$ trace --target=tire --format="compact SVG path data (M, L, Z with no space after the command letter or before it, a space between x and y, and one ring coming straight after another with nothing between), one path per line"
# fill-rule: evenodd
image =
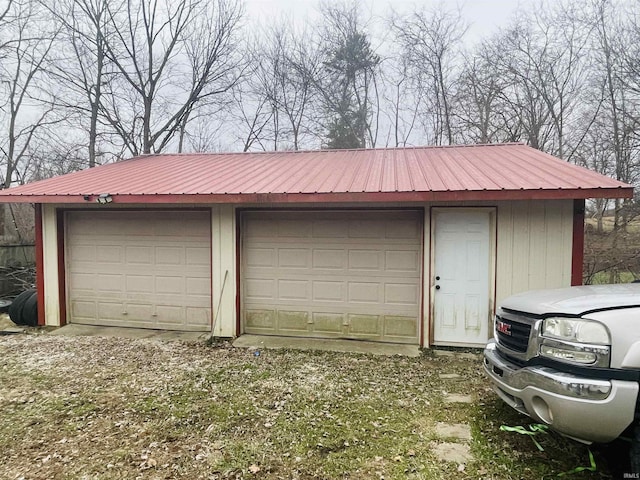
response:
M640 423L636 423L633 429L630 450L629 452L630 468L632 474L640 474Z
M34 327L38 325L37 299L37 295L35 291L33 291L32 295L26 300L23 307L22 314L23 325L31 326Z
M31 289L23 292L16 297L13 301L8 310L11 321L17 325L29 325L24 322L23 316L24 306L28 299L35 295L35 289ZM36 322L37 324L37 317Z
M12 303L12 300L8 299L0 299L0 313L7 313Z

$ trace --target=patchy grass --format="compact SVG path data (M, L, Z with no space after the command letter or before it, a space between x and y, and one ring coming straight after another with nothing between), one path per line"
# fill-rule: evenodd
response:
M601 232L597 231L597 219L589 219L585 220L584 282L590 284L617 283L628 283L640 278L640 218L634 218L626 224L625 228L614 231L614 217L604 217L603 222L603 228Z
M591 284L595 285L600 284L607 284L611 283L611 276L609 271L602 271L594 274L592 279ZM630 283L637 279L631 271L616 271L617 276L614 280L618 283Z
M262 351L259 356L249 351L195 344L89 337L66 338L42 335L0 336L0 453L0 477L10 479L161 479L178 478L201 479L246 478L283 479L406 479L484 478L488 479L553 478L558 474L588 463L588 448L551 433L538 438L546 450L540 453L528 437L499 431L500 424L526 425L530 420L509 409L489 390L478 357L425 355L419 358L379 357L365 355L287 351ZM474 459L465 465L443 461L432 452L435 444L457 440L439 438L434 431L438 422L469 424L473 433L470 448ZM597 455L598 473L583 472L573 478L601 478L608 473L606 462ZM447 403L448 394L474 395L474 403ZM443 373L461 375L456 379L441 379Z
M638 234L640 233L640 219L636 217L626 222L626 230L631 233ZM612 215L603 217L602 221L603 231L608 232L612 231L615 225L615 217ZM590 217L585 219L585 224L591 228L596 229L598 223L597 218L592 218ZM619 220L622 222L622 219Z

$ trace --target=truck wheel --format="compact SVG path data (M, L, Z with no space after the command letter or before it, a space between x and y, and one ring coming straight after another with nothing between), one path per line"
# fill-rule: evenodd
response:
M630 465L631 473L636 474L640 474L640 423L636 423L634 427L630 449Z

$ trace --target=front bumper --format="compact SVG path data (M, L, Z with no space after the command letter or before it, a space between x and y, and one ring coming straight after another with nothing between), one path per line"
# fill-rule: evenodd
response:
M584 442L608 442L614 440L633 422L638 394L638 383L629 381L589 379L575 376L542 366L520 367L506 360L498 354L495 342L491 341L484 350L484 367L498 395L513 408L565 435Z

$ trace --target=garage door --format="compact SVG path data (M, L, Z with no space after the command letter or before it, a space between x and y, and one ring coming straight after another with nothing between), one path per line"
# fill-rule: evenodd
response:
M263 212L248 212L243 215L242 278L242 313L244 332L256 334L334 338L350 338L399 343L418 344L421 280L421 211L383 211Z
M208 330L211 309L210 216L207 212L163 212L119 211L68 212L66 219L66 264L69 320L73 323L180 330Z

